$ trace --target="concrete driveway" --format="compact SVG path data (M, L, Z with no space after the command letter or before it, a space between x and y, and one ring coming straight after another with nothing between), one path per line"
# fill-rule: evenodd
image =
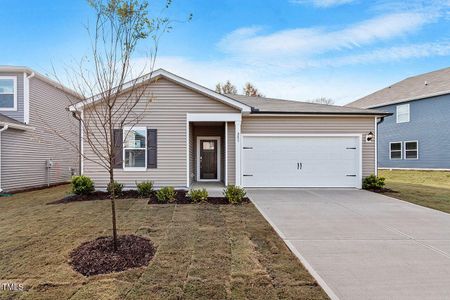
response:
M248 194L256 206L331 297L337 299L450 299L450 215L395 199L366 191L350 189L249 189Z

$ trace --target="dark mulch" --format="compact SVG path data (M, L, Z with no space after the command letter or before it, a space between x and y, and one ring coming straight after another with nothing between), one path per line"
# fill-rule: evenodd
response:
M110 195L107 192L97 191L87 195L78 195L72 194L68 195L61 199L47 203L48 205L55 204L63 204L80 201L108 200L110 199ZM186 196L187 191L183 190L176 190L176 197L175 201L170 203L179 204L191 204L193 203L190 198ZM128 190L127 191L123 191L121 195L117 196L117 199L141 198L136 190ZM208 197L206 203L215 204L230 204L225 197ZM152 194L149 198L148 204L165 204L158 201L155 194ZM250 202L249 198L244 198L243 203L246 203Z
M398 193L398 192L388 188L382 188L380 189L366 189L369 191L377 193Z
M113 241L112 237L100 237L92 241L86 242L82 244L70 253L70 264L74 270L86 276L89 276L114 272L118 272L133 268L144 266L148 264L155 254L155 248L150 240L145 238L133 235L123 235L118 237L118 247L117 251L113 251Z

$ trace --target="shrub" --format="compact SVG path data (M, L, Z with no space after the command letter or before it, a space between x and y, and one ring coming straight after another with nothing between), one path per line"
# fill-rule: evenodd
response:
M120 183L116 181L111 182L113 183L108 183L107 190L109 194L112 194L113 190L116 196L121 194L123 189L123 184Z
M224 190L223 192L225 197L228 201L229 203L233 204L237 204L241 203L246 196L246 192L243 188L236 186L232 185L228 185Z
M383 177L379 177L372 174L372 175L365 177L363 181L362 188L368 190L378 190L382 189L385 185L385 178Z
M73 176L71 180L72 190L73 193L79 195L86 195L92 193L94 190L94 184L91 178L87 176L79 175L81 176Z
M151 181L145 181L143 182L137 183L138 194L142 197L150 197L150 196L153 192L153 182Z
M199 202L203 202L207 201L208 197L208 193L206 189L204 188L202 189L191 189L188 194L188 197L195 203Z
M168 187L164 187L157 191L156 196L157 200L162 203L173 202L176 200L176 193L173 187L169 186Z

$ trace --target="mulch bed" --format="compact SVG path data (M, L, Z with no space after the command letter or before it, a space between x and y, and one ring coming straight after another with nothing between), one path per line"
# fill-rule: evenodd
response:
M398 193L398 192L388 188L382 188L380 189L366 189L369 191L377 193Z
M114 272L118 272L137 267L146 266L153 257L155 253L155 248L150 240L134 235L123 235L118 237L118 247L117 251L113 251L113 237L100 237L92 241L86 242L82 244L70 253L70 264L74 270L86 276L89 276Z
M87 195L78 195L72 194L68 195L61 199L51 202L47 203L48 205L55 204L63 204L80 201L108 200L110 200L110 196L107 192L97 191ZM190 198L186 196L187 191L183 190L176 190L176 200L170 203L179 204L191 204L193 203ZM141 198L136 190L129 190L121 192L123 193L115 198L121 200L119 199ZM206 203L215 204L219 204L223 205L229 203L225 197L208 197ZM152 194L149 198L148 204L166 204L158 201L155 194ZM250 202L249 198L244 198L243 203L247 203Z

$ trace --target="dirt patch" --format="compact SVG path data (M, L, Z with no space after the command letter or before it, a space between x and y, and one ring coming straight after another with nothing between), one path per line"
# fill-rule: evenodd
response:
M155 249L151 241L145 238L133 235L124 235L118 237L118 247L117 251L113 251L113 241L112 237L100 237L92 241L86 242L82 244L70 253L70 264L74 270L86 276L118 272L137 267L146 266L153 257L155 253Z
M72 194L68 195L61 199L47 203L48 205L57 204L63 204L80 201L110 200L110 195L106 192L97 191L87 195L78 195ZM179 204L191 204L193 203L190 198L186 196L187 191L183 190L176 190L176 197L175 201L170 203ZM128 191L124 191L116 197L119 199L141 198L136 190L129 190ZM218 204L222 205L229 204L228 200L224 197L208 197L207 203L214 204ZM165 204L158 201L155 194L153 194L149 197L144 198L149 199L147 204ZM246 203L250 202L249 198L244 198L242 203Z

